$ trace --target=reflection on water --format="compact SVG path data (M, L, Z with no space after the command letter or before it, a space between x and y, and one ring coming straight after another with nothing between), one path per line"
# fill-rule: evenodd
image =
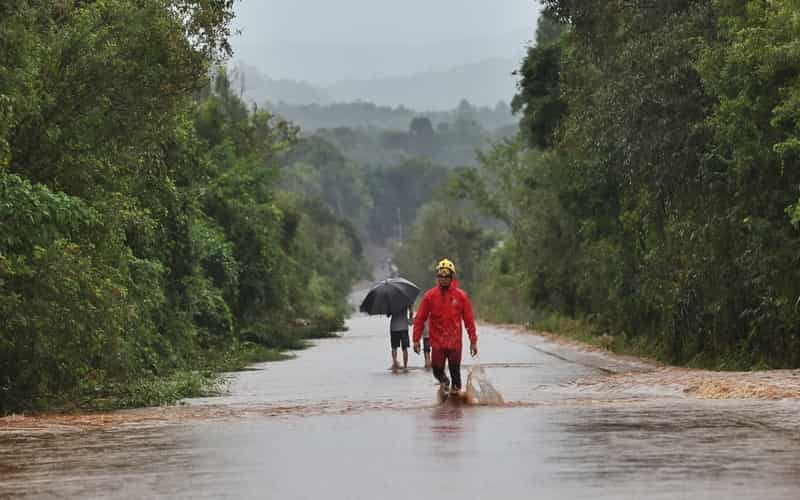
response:
M431 414L431 424L430 429L435 438L438 434L443 438L447 439L451 438L454 434L461 434L464 430L463 418L464 414L464 401L459 397L451 397L444 401L439 405L432 409Z
M738 408L686 403L524 408L486 408L449 403L426 409L366 413L356 416L328 415L290 419L251 419L42 436L31 439L19 436L0 438L4 474L0 480L0 496L43 498L55 496L70 498L302 498L407 499L410 488L437 492L437 498L485 498L499 495L505 499L550 498L759 498L795 498L800 481L800 450L795 433L779 424L798 407Z
M194 418L179 423L147 422L133 426L120 420L96 430L70 425L37 432L0 430L0 498L233 498L406 500L410 496L443 499L581 499L795 499L800 485L800 402L697 401L657 392L613 393L591 386L588 390L571 383L578 377L591 377L592 367L548 356L498 332L482 328L482 355L493 362L482 364L493 384L510 403L502 406L467 405L457 397L438 404L432 374L415 366L408 373L392 374L385 369L386 347L385 322L357 317L345 339L326 339L294 360L239 374L227 397L188 402ZM226 411L201 412L207 403L225 406Z
M700 404L688 401L666 403L654 402L624 407L595 407L563 412L562 426L565 445L553 459L570 465L560 475L581 479L589 477L628 480L647 477L651 480L711 480L723 477L737 480L762 481L768 477L788 485L800 486L800 475L796 474L800 464L800 441L798 437L797 405L761 404L734 402Z
M0 478L0 496L48 497L58 491L61 498L95 498L105 496L124 496L129 487L128 481L134 480L138 482L137 490L153 483L153 479L165 471L175 471L187 466L192 450L183 445L181 430L171 427L157 427L113 430L107 431L43 434L32 436L13 435L0 438L0 468L4 473Z

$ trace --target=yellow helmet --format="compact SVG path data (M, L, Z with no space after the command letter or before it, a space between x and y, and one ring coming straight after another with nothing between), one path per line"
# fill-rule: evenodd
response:
M455 265L450 260L445 258L441 260L437 263L436 268L437 273L443 270L447 270L450 274L455 275L456 271Z

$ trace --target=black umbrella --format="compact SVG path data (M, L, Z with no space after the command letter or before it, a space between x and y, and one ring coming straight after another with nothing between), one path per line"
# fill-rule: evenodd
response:
M365 296L360 306L360 311L372 315L382 315L400 312L407 307L413 304L420 290L415 284L403 278L396 277L386 279L374 285Z

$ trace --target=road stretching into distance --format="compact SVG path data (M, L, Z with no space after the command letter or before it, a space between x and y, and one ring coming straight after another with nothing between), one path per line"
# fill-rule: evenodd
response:
M463 499L765 499L796 499L800 488L800 402L794 398L776 401L695 399L677 387L630 383L594 383L616 373L652 375L654 366L567 347L532 334L479 324L481 360L486 376L505 401L502 405L487 406L438 401L434 377L421 367L423 358L412 353L409 372L391 373L387 318L355 315L340 338L322 339L290 361L260 364L231 376L228 393L220 397L189 400L176 408L117 412L103 425L0 426L0 498L209 498L406 500L410 498ZM465 356L464 377L474 361ZM154 418L140 418L150 410Z

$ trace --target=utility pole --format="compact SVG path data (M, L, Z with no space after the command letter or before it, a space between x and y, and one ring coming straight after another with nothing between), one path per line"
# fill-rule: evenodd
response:
M398 231L398 240L401 245L402 245L403 241L403 226L400 213L400 207L397 207L396 212L397 210Z

